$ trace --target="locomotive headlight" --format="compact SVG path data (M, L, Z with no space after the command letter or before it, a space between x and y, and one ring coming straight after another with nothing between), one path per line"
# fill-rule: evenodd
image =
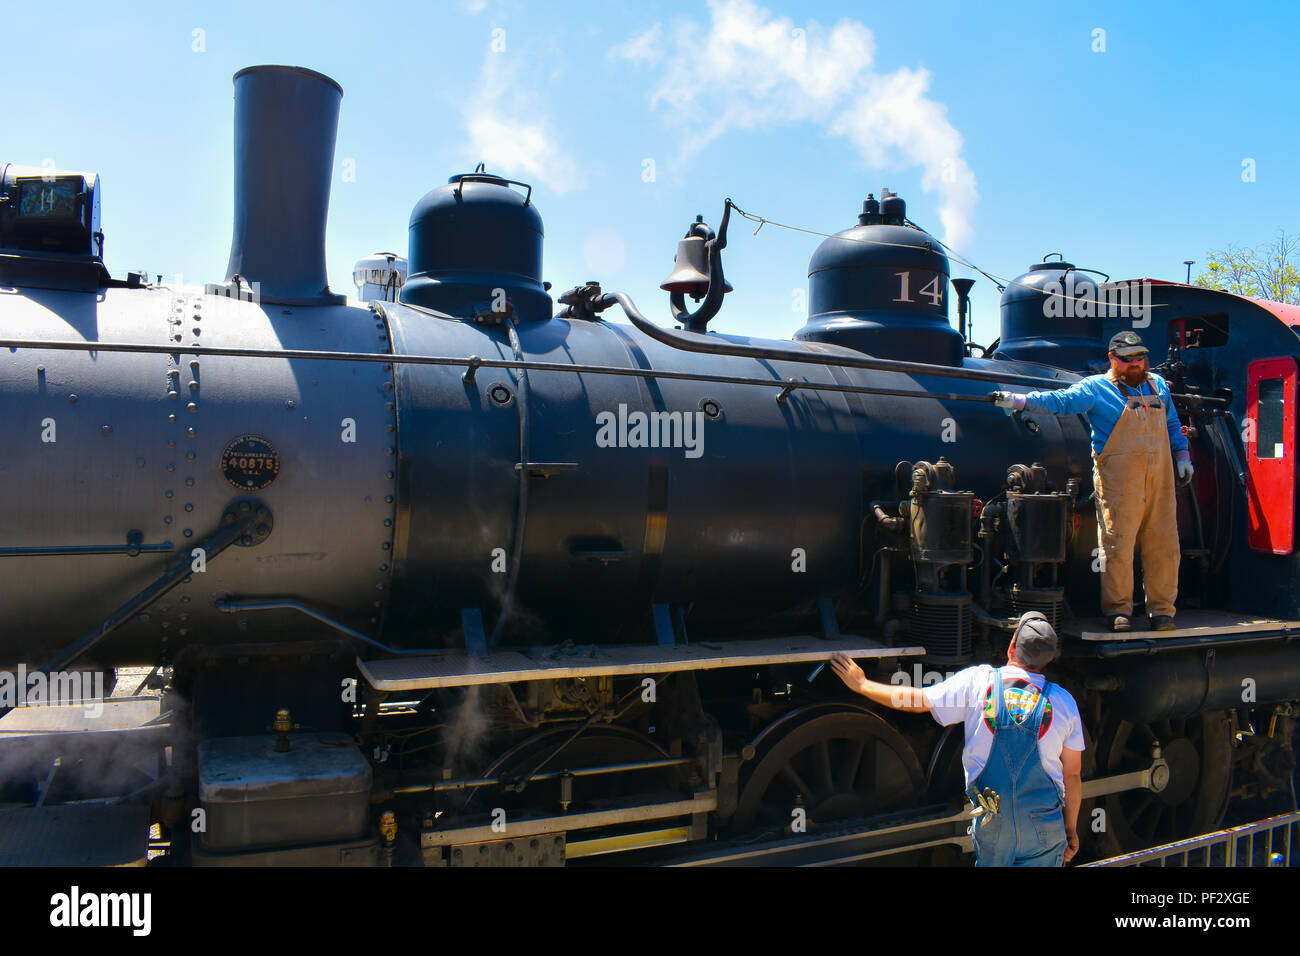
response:
M17 183L18 199L18 218L25 220L80 222L82 218L79 200L85 189L84 177L59 177L48 181L42 178L20 178Z
M19 257L9 262L10 272L19 277L57 282L59 287L96 288L102 272L103 236L99 221L100 202L98 177L92 173L5 164L0 166L0 248L20 252ZM24 265L22 260L27 252L101 259L99 264L49 264L33 267ZM53 277L50 268L61 274Z

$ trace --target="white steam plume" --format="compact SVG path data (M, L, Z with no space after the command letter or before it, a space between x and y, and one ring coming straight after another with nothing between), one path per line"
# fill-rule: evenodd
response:
M734 129L757 130L813 123L849 140L873 169L921 166L923 189L938 192L945 241L961 251L970 240L977 192L975 176L961 156L963 139L947 119L947 107L927 96L931 75L924 69L901 68L884 74L873 70L877 47L872 32L861 22L843 18L828 30L813 21L801 28L748 0L710 0L711 24L706 28L693 21L676 22L667 38L660 22L609 51L614 59L654 69L658 75L650 100L652 109L664 104L670 108L669 120L683 134L679 162L684 163L717 138Z

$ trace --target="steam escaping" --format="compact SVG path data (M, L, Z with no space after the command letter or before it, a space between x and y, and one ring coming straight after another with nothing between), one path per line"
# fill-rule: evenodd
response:
M544 185L561 195L581 186L581 177L574 159L558 145L560 141L534 92L535 86L522 74L523 60L488 52L473 95L466 104L463 115L470 146L466 160L472 164L484 162L488 170Z
M944 241L961 250L971 239L974 206L978 198L975 176L961 156L963 139L948 120L946 106L928 97L930 73L923 69L902 68L886 74L872 70L877 48L872 32L860 22L844 18L828 30L813 21L801 28L748 0L709 0L712 22L708 29L693 21L677 21L667 39L661 22L610 50L611 58L658 70L658 79L650 98L651 109L666 104L670 122L682 134L678 162L684 165L709 144L731 130L761 130L812 123L851 141L866 165L876 170L920 165L924 190L939 192Z
M465 688L462 699L455 705L444 733L444 768L453 772L468 764L477 764L485 753L486 738L492 723L483 689L478 684Z
M137 732L147 719L158 716L162 706L156 697L138 697L139 706L113 712L106 705L107 673L91 665L77 671L45 672L20 662L12 671L0 671L0 710L14 703L14 688L23 688L21 704L0 717L0 809L6 805L29 806L39 799L47 808L67 802L92 801L113 802L117 798L147 799L167 773L162 749L170 744L179 752L191 745L179 728L186 726L182 699L173 693L166 702L173 718L149 732ZM129 682L119 681L112 698L131 697ZM119 679L132 672L140 679L151 668L124 668L117 671Z

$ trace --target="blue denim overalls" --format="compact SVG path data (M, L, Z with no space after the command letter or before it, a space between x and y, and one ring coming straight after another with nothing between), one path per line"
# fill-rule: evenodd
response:
M987 811L975 818L972 827L978 866L1062 866L1067 843L1064 825L1062 796L1043 767L1038 748L1039 729L1052 684L1045 681L1034 711L1023 723L1017 724L1005 706L1001 669L994 671L992 690L996 711L993 742L987 763L973 786L974 790L991 789L1001 798L998 812L990 815Z

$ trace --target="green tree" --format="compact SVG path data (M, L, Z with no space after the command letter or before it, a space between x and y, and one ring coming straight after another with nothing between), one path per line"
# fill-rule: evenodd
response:
M1268 244L1256 247L1240 247L1230 244L1226 250L1207 252L1208 266L1195 280L1196 285L1251 297L1291 304L1300 304L1300 270L1297 265L1300 260L1300 237L1288 236L1284 230L1279 230L1277 238Z

